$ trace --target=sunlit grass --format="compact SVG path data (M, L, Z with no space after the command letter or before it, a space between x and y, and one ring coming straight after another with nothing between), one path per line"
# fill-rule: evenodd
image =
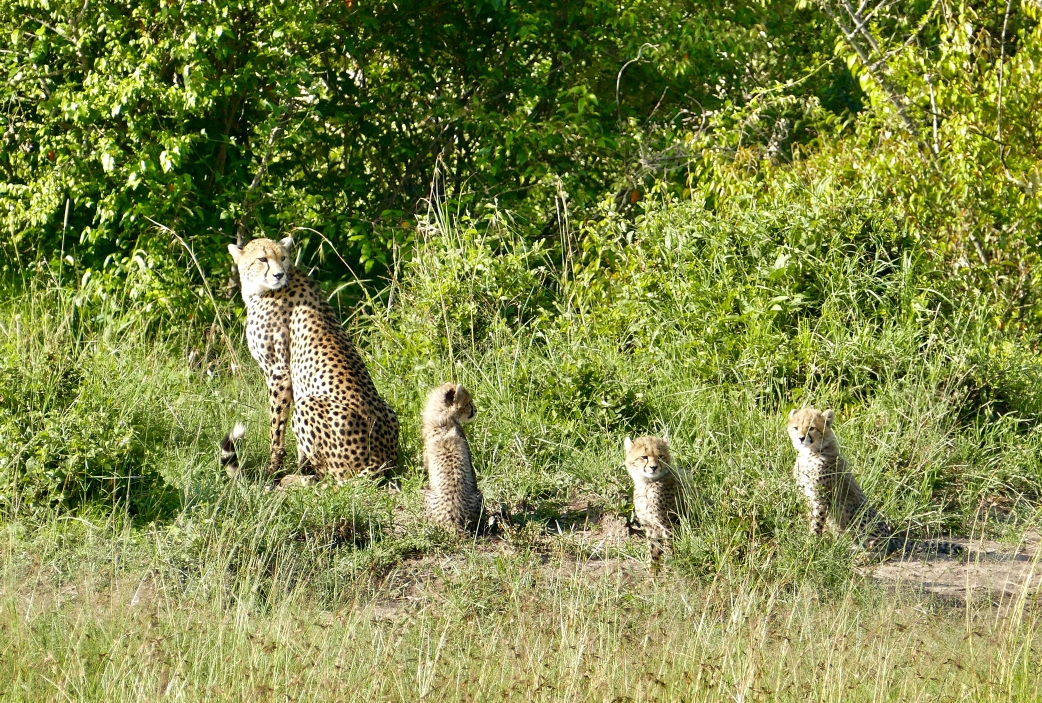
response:
M503 549L457 552L450 558L403 561L371 588L348 589L331 599L317 598L311 587L272 587L262 575L207 587L204 579L176 579L163 570L94 564L60 579L46 569L6 567L0 597L0 679L10 700L151 700L163 695L190 700L415 700L430 696L436 699L616 700L620 695L637 700L1034 700L1039 689L1040 612L1020 602L1010 609L979 606L963 610L911 595L895 595L855 580L827 594L752 580L703 582L669 570L652 577L640 562L621 559L602 571L556 550L543 556ZM137 549L160 551L158 542ZM127 545L115 544L112 557Z
M895 525L917 537L974 534L1015 541L1039 525L1040 450L1038 365L1024 339L986 333L987 306L941 315L924 289L929 272L881 260L882 244L823 225L831 244L799 249L800 235L775 231L778 214L744 213L737 227L695 207L651 214L619 240L585 242L594 253L564 276L552 252L496 225L483 231L440 221L424 232L387 305L363 300L349 322L375 380L402 418L402 472L392 481L353 480L342 486L266 492L267 410L263 379L246 353L236 304L202 303L192 319L166 320L128 294L107 295L40 275L6 287L0 319L0 491L4 522L0 608L0 691L10 700L243 700L488 700L1032 700L1039 690L1039 609L1036 592L960 603L874 583L847 539L810 539L782 425L786 409L806 403L835 408L842 449L866 491ZM482 490L511 516L501 536L458 541L422 523L418 414L428 388L449 379L464 383L475 397L479 416L467 429ZM625 533L631 495L620 449L624 435L666 432L688 485L687 512L662 571L650 574L644 542ZM218 440L239 419L247 423L243 479L230 482L216 466Z

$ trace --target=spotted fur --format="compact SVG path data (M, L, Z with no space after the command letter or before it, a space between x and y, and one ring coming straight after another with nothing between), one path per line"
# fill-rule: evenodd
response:
M421 419L421 434L423 442L423 462L429 478L428 487L424 489L425 515L429 521L452 531L465 531L477 529L481 519L484 502L482 494L478 489L469 446L462 425L474 419L476 410L469 392L460 384L446 383L430 391Z
M948 541L926 540L915 540L894 533L885 518L868 501L840 453L838 441L832 429L834 414L832 410L821 412L812 407L790 411L787 427L788 434L797 453L794 475L810 506L810 529L813 535L821 535L828 520L838 532L851 530L856 538L867 548L888 555L898 552L907 555L913 553L950 555L954 556L965 553L965 548L960 544Z
M243 299L247 310L247 340L250 351L264 373L269 390L271 451L269 473L280 472L285 457L285 431L291 404L295 405L294 426L301 468L319 475L338 478L361 473L378 473L397 465L399 422L392 408L380 397L362 359L332 309L315 284L292 264L293 239L280 240L255 239L241 248L229 244L229 251L238 268Z
M889 548L892 531L884 517L870 504L840 453L838 440L832 429L834 414L831 409L824 412L812 408L790 411L787 432L797 453L794 469L794 476L808 502L810 509L810 529L812 534L820 536L828 519L839 533L852 529L856 536L868 546Z
M633 501L635 514L651 544L653 559L657 558L664 542L672 537L672 529L679 512L680 487L673 466L667 439L650 436L644 436L633 440L626 436L624 444L626 469L634 483Z

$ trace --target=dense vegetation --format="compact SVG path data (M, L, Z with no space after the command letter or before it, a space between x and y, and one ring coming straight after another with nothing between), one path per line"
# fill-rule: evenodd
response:
M553 199L565 192L582 204L613 188L625 202L646 178L680 166L646 164L645 152L664 141L641 137L689 132L702 118L691 112L739 102L743 93L803 72L831 48L828 32L797 33L795 28L823 23L817 13L781 5L667 2L614 3L400 2L126 2L108 2L9 2L1 11L8 46L1 59L6 70L3 176L7 231L23 248L41 246L58 253L62 233L83 265L99 267L108 255L142 247L155 257L168 252L170 228L192 244L208 266L216 265L229 237L299 228L319 258L333 248L367 268L388 263L394 247L408 244L417 204L432 191L515 207L536 231L553 223ZM821 94L839 110L856 103L849 73L828 67L797 94Z
M1001 610L970 601L965 607L873 586L847 539L809 539L781 422L786 410L806 403L836 408L842 446L866 491L899 528L916 537L952 534L1016 541L1039 526L1042 443L1039 114L1042 103L1042 7L1028 3L669 2L162 2L2 3L5 72L0 191L4 219L0 322L0 652L0 687L18 699L284 698L501 698L513 695L552 700L635 698L1032 699L1040 688L1038 598L1027 590ZM243 342L241 302L227 298L229 240L289 233L301 244L299 260L326 288L402 424L403 472L393 486L360 479L337 488L264 491L267 410L262 380ZM457 542L421 521L418 411L428 388L453 378L474 392L480 416L468 429L483 492L513 515L501 538ZM607 529L630 514L621 438L666 429L690 484L688 515L661 575L647 575L642 542ZM245 480L230 483L216 468L216 443L236 420L246 420Z

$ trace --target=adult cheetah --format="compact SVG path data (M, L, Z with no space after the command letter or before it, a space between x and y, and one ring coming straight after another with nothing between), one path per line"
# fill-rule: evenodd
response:
M247 339L250 352L263 370L269 391L271 452L268 473L280 472L285 454L285 430L291 403L295 405L294 425L301 470L336 478L362 473L379 473L397 464L399 423L395 412L379 395L363 361L330 306L310 278L292 265L293 238L276 241L256 238L241 248L230 244L228 249L238 268L242 294L247 310Z

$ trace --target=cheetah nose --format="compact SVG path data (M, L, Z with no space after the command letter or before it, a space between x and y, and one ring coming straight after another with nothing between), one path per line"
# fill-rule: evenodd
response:
M279 272L274 274L274 278L277 280L281 280L284 276L285 275L283 272Z

